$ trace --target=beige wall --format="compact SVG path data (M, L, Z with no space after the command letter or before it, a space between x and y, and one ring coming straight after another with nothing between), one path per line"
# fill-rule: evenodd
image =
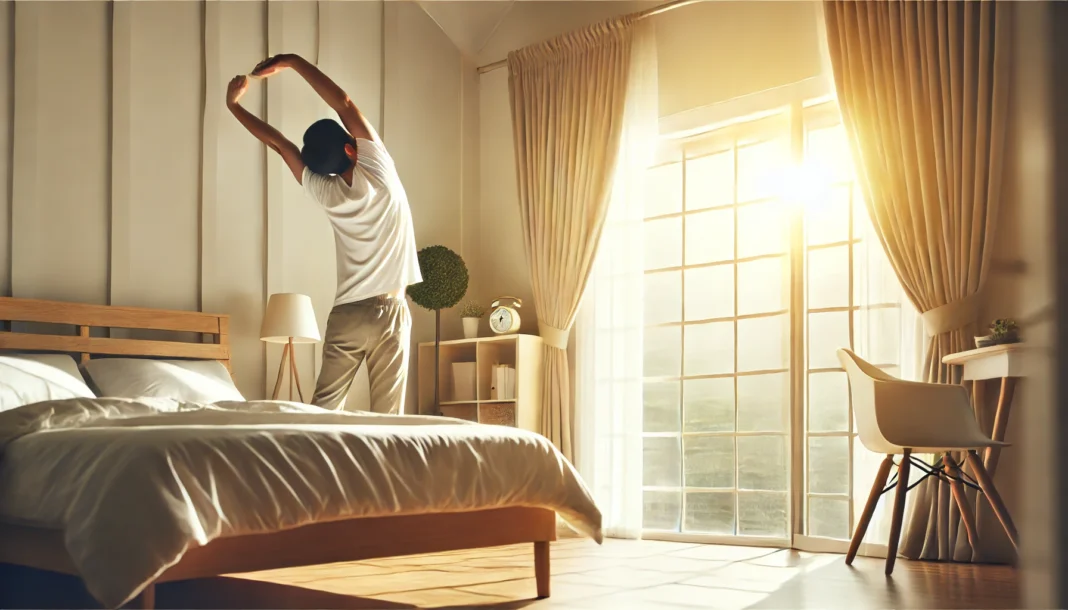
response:
M1012 74L1010 115L1005 149L1004 184L990 275L983 296L980 329L995 318L1014 318L1021 324L1024 340L1042 350L1033 353L1029 377L1021 380L1015 396L1007 440L1013 445L1004 452L995 481L1019 527L1024 551L1023 561L1028 607L1060 607L1051 596L1053 582L1045 571L1057 552L1048 533L1056 513L1049 473L1044 470L1038 478L1032 478L1030 464L1054 464L1053 416L1048 353L1053 327L1050 315L1054 300L1052 246L1054 242L1054 226L1052 222L1054 159L1051 106L1049 33L1042 25L1050 22L1049 6L1042 2L1016 4L1016 30ZM981 525L997 527L993 516L984 504ZM993 403L997 396L987 395L988 402Z
M419 246L442 243L459 251L477 235L477 100L472 66L464 71L460 53L416 5L388 2L81 2L3 2L0 13L0 202L0 289L3 293L20 296L231 313L235 374L241 391L256 398L272 389L280 351L264 348L257 335L267 294L297 291L311 295L321 326L325 325L335 287L332 235L324 217L307 199L278 158L249 136L224 108L224 87L233 74L246 72L268 53L297 52L318 63L345 88L381 132L396 161L409 194ZM298 142L304 128L330 111L294 73L252 83L245 104ZM306 394L320 363L319 348L300 347L297 355ZM414 339L433 338L432 317L416 312ZM367 392L358 382L352 399L362 400ZM449 320L448 332L458 334L459 323Z
M654 17L657 35L661 128L673 131L681 125L707 123L718 109L728 105L736 113L738 98L766 90L811 81L822 75L816 2L707 2L688 6ZM513 295L524 299L522 332L538 332L520 228L506 68L480 76L481 128L481 192L480 297L484 302L501 295ZM649 8L649 2L516 2L478 55L480 65L504 58L509 51L609 17ZM827 93L826 86L816 92Z
M477 103L470 76L475 67L465 62L454 45L418 5L406 2L386 2L385 37L385 139L395 159L412 207L417 244L421 247L440 243L460 254L469 265L474 264L475 253L464 248L464 228L472 223L468 214L476 211L477 193L469 189L478 169L471 163ZM434 341L434 315L412 304L413 343ZM452 311L444 311L441 316L443 339L462 337L461 322ZM407 397L410 413L415 411L416 381L413 350Z
M1031 353L1030 376L1020 382L1008 437L1013 447L1005 451L996 484L1009 487L1006 500L1020 530L1024 605L1031 608L1063 607L1063 547L1052 533L1064 527L1063 509L1058 505L1058 477L1064 479L1062 461L1058 456L1058 434L1063 434L1063 417L1056 416L1064 407L1054 402L1053 349L1055 289L1053 275L1055 270L1053 209L1058 202L1055 181L1058 165L1063 168L1068 142L1055 140L1058 117L1054 100L1062 99L1054 91L1053 75L1060 73L1060 92L1066 87L1063 66L1055 67L1053 33L1068 25L1068 11L1060 10L1058 23L1049 2L1016 3L1011 117L1006 149L1006 181L994 255L996 263L986 293L984 318L1013 317L1021 321L1023 337L1037 349ZM1059 205L1066 205L1061 191ZM1050 466L1035 469L1035 463Z

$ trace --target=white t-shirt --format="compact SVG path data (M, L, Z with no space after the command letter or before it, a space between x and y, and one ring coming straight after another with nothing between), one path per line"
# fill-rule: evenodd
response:
M323 207L333 228L337 263L337 290L334 306L404 290L408 286L422 281L408 200L391 157L381 144L366 139L356 139L357 159L351 188L340 175L322 176L305 168L301 179L305 192Z

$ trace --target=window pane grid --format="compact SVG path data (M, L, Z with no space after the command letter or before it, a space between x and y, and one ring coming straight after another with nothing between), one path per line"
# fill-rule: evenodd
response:
M722 323L731 322L737 320L741 321L753 319L772 318L790 313L788 309L784 309L775 311L734 316L712 318L691 320L685 320L673 322L664 322L652 324L647 324L644 328L657 328L687 326L702 325L713 323Z
M672 266L651 268L646 269L644 273L648 275L670 271L681 271L685 269L698 269L710 267L732 265L770 259L783 259L788 255L781 253L773 253L757 255L735 259Z
M811 350L806 350L806 374L804 378L805 450L805 530L808 535L848 539L854 524L854 460L857 438L852 400L842 368L813 362ZM868 302L858 302L856 254L867 238L862 237L858 214L861 204L850 164L836 170L845 175L832 182L832 188L844 195L844 214L848 216L843 239L834 239L831 233L822 230L818 239L806 237L805 260L818 254L823 265L835 260L845 264L844 282L847 293L835 292L833 297L844 298L843 306L822 306L830 303L810 303L806 297L805 340L806 345L817 339L811 326L813 315L844 315L849 349L857 350L858 316L869 316L870 312L901 311L900 301L892 302L866 295ZM845 136L841 122L806 130L806 158L811 151L812 133L822 132L825 142ZM806 263L806 286L811 286L808 276L816 270L824 274L822 281L837 280L832 267L820 268ZM845 484L847 493L828 494L824 488L830 483L826 476L837 471L833 485ZM900 363L892 360L878 363L879 355L872 353L868 359L881 369L897 369ZM845 412L828 421L828 407L844 403ZM819 418L813 410L819 403L814 403L816 390L822 392ZM828 300L825 292L819 295L822 302ZM824 455L813 455L817 446ZM844 260L827 257L840 255Z
M680 484L643 484L647 508L652 500L659 512L645 524L648 529L724 533L731 535L786 536L787 472L758 475L740 466L743 459L760 460L764 451L772 450L781 462L786 459L788 431L772 429L781 417L741 421L739 400L746 400L755 417L765 409L766 398L739 395L739 378L789 373L789 368L751 367L758 370L740 371L739 337L753 321L774 320L790 312L782 307L740 314L738 288L740 264L789 259L789 252L756 252L743 258L739 242L740 214L775 209L758 207L777 204L776 197L752 197L760 189L752 190L745 201L738 198L739 149L762 145L766 140L740 146L736 139L730 146L709 155L683 158L677 172L670 164L660 166L682 178L681 210L648 215L647 223L675 222L671 229L681 247L681 258L678 265L648 264L646 289L660 288L670 293L650 296L659 309L647 319L646 332L677 332L677 338L669 338L683 356L676 376L646 369L646 387L683 387L671 430L652 430L648 424L643 435L648 442L667 443L677 452L677 475ZM782 514L782 524L768 524L763 519L741 513L748 506L768 506ZM734 288L733 295L706 282L722 276L697 276L696 271L722 268ZM692 409L712 409L716 403L729 408L730 419L720 425ZM710 182L707 176L691 173L691 167L715 170L722 179L729 170L732 185ZM706 460L725 459L731 463L731 477L716 475ZM729 383L729 400L701 394L718 386L698 385ZM720 292L730 311L699 306L702 300L715 299ZM668 519L661 509L677 505L679 514ZM717 365L715 348L729 359ZM781 485L782 489L760 489L769 485ZM711 244L691 242L697 236ZM740 424L755 429L739 431ZM726 365L731 370L713 370ZM697 483L686 483L692 476Z
M853 458L857 436L852 402L833 348L858 349L857 334L895 324L894 318L903 307L883 285L858 283L857 269L881 269L871 255L873 243L858 222L863 210L850 163L833 165L826 208L793 213L783 210L768 175L792 134L789 127L747 142L736 132L727 145L692 156L686 143L680 159L656 167L662 179L673 179L646 209L647 245L655 242L657 252L647 253L646 286L646 460L653 459L645 478L646 530L783 538L791 535L791 494L801 495L801 527L810 535L847 538L854 521ZM840 159L841 122L802 126L804 157ZM797 413L804 446L797 491L791 492L790 456L791 416ZM899 369L896 352L877 342L873 344L880 369ZM801 345L799 385L792 385L791 361ZM775 337L790 337L797 322L804 337L797 346ZM804 290L798 297L791 296L790 282L800 273ZM791 250L788 229L801 239ZM820 214L832 222L819 227ZM814 403L826 413L814 413Z

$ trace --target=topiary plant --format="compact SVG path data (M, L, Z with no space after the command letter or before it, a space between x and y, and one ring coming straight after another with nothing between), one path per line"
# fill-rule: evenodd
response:
M445 246L436 245L421 249L418 253L418 260L423 281L408 287L407 293L417 305L429 310L436 311L453 307L461 300L466 293L469 281L469 274L463 259L457 254Z
M440 412L439 389L440 310L455 306L464 296L468 290L469 275L466 265L460 256L445 246L435 245L418 250L417 256L423 281L407 287L407 293L414 303L435 313L434 409L436 413Z

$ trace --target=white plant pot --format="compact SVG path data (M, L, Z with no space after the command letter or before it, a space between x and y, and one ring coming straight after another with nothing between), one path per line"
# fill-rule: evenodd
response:
M468 318L462 318L464 333L464 337L467 339L477 338L479 329L480 318Z

